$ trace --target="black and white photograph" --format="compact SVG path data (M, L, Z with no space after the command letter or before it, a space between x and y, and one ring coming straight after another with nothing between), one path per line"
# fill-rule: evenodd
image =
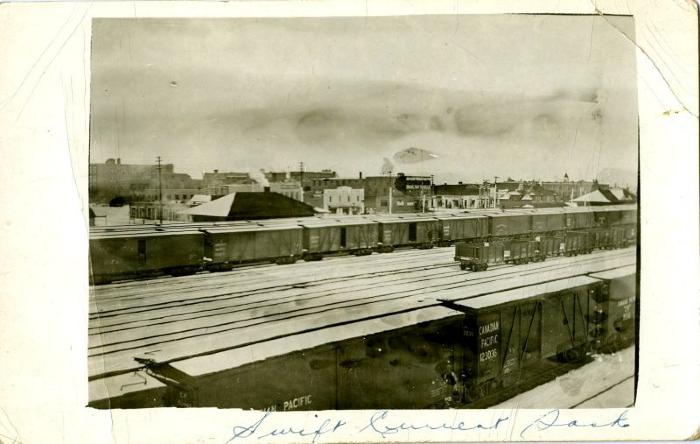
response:
M309 444L451 442L553 442L694 440L700 429L700 254L698 84L698 6L691 0L504 0L500 1L300 0L42 2L9 0L0 6L0 178L0 444L57 442L131 444Z
M631 407L635 402L638 284L638 124L634 18L627 16L521 14L496 16L422 16L226 19L93 19L91 44L89 200L90 204L88 366L89 406L97 408L210 407L273 411L386 409Z

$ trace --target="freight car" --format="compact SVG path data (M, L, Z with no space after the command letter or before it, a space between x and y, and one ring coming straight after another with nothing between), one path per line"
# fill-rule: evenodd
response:
M361 218L348 218L340 220L333 220L323 219L303 221L299 224L303 229L304 251L304 260L321 260L324 254L346 252L356 255L365 255L370 254L377 248L379 227L378 223Z
M301 227L293 225L270 227L249 224L236 226L222 226L199 229L204 235L206 269L212 271L231 269L235 265L249 262L266 261L272 261L280 264L287 263L293 263L302 257L302 239L303 231Z
M455 255L454 260L459 262L462 270L470 269L473 271L483 271L487 270L489 265L504 263L504 245L500 242L494 242L472 243L460 242L455 245Z
M93 282L102 283L114 279L172 273L179 274L193 273L201 269L215 271L240 263L262 261L289 263L298 259L317 260L326 255L347 252L359 255L373 252L389 252L398 247L431 248L436 245L448 245L462 241L475 242L492 241L535 240L534 251L514 261L541 259L550 255L587 253L595 249L619 248L636 243L637 210L634 204L597 209L584 208L538 209L514 211L484 209L468 212L445 214L378 215L342 218L327 218L321 217L274 219L262 221L238 221L179 223L158 226L154 225L107 227L91 227L91 246ZM140 240L150 234L154 236L166 236L173 241L172 248L149 248L149 262L137 257L120 259L124 254L115 239L121 238L125 244L143 245ZM264 239L282 234L273 234L273 227L281 228L300 227L302 231L301 253L296 243L288 244L282 235L283 246L275 247ZM195 261L191 236L194 229L209 234L201 237L202 245L194 249L202 252ZM204 265L198 268L194 263L205 259ZM114 239L112 246L102 240L106 238ZM271 231L263 235L261 227L265 227ZM562 239L557 250L557 237ZM157 258L156 253L169 257ZM571 233L591 233L585 236ZM225 242L220 239L230 238Z
M92 380L90 406L101 408L126 408L150 406L210 407L255 409L272 411L388 408L403 409L487 406L548 380L585 362L591 353L600 351L597 345L609 343L613 330L629 332L626 345L634 341L634 330L625 314L634 312L634 267L628 267L588 276L575 276L523 286L504 285L490 293L463 297L464 292L455 292L456 299L437 300L431 305L351 322L330 323L323 328L291 334L276 333L270 340L241 341L241 346L205 355L191 342L193 357L162 363L143 359L139 378L133 371Z
M580 362L591 349L597 339L591 333L595 331L591 320L605 283L590 277L580 276L573 278L491 294L483 297L451 302L450 306L465 313L464 328L465 354L463 359L464 391L465 401L472 402L496 396L556 368L558 362Z
M513 212L504 212L500 213L486 213L489 220L489 235L491 240L499 240L517 238L523 238L529 236L532 232L532 228L531 215L527 213Z
M596 273L590 273L591 277L602 280L608 284L603 287L595 312L598 343L600 350L606 353L614 352L633 344L636 334L636 278L636 270L634 265Z
M441 227L440 234L440 246L450 246L456 241L467 241L487 238L489 234L489 219L485 215L469 214L445 214L443 215L435 215L435 219L438 220Z
M90 257L91 279L94 284L98 284L123 279L146 276L154 276L166 274L178 276L192 273L201 268L203 259L204 236L199 230L185 230L174 232L145 229L125 235L120 232L105 232L92 235L90 241Z
M392 252L394 248L404 246L411 246L421 248L431 248L439 241L441 232L440 225L440 221L432 217L422 217L418 215L410 215L406 216L375 216L367 218L379 224L378 239L378 252Z

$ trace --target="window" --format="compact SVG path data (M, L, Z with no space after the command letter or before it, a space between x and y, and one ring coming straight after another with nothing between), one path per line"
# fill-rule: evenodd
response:
M341 248L346 248L347 244L347 236L346 227L341 227L340 232L340 244Z
M409 223L409 241L414 243L417 239L417 223L413 222L415 223Z

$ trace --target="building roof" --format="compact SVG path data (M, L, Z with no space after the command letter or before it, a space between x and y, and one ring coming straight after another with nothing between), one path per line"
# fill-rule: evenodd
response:
M197 205L209 202L211 202L212 198L211 195L201 194L196 194L192 196L192 198L188 201L188 205Z
M275 192L237 192L186 210L181 214L189 214L200 220L235 220L314 216L314 209L309 205Z
M573 200L575 202L617 204L637 201L636 200L636 196L628 191L620 188L615 188L611 189L599 189L583 195Z

